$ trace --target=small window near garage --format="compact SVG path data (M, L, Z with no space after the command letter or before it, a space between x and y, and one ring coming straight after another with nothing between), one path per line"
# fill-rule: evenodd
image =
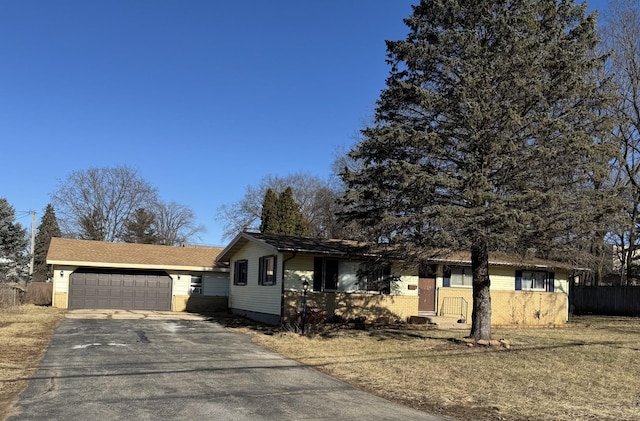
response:
M267 286L276 284L276 256L269 256L259 257L259 285Z
M202 294L202 276L198 275L192 275L191 277L190 292L191 295L198 295Z
M247 260L238 260L234 262L234 285L247 285L247 276L248 264Z

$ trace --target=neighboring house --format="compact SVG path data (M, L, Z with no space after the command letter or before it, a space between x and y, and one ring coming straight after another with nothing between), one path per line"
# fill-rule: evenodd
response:
M47 264L52 265L53 281L53 306L60 308L141 309L182 311L189 310L222 310L227 308L229 280L229 269L223 265L216 264L216 259L222 248L195 246L176 247L168 246L52 238L47 256Z
M308 305L310 311L323 311L326 317L337 315L347 318L365 316L370 319L381 318L407 319L413 316L447 315L465 323L470 323L472 298L470 256L450 253L426 258L418 267L407 267L399 260L386 262L366 244L343 240L312 239L244 232L238 235L218 256L217 262L230 266L229 308L234 312L266 323L275 324L295 320L300 312L303 281L309 282ZM556 262L491 255L490 270L492 301L492 323L497 325L528 324L562 324L568 320L568 277L572 267Z

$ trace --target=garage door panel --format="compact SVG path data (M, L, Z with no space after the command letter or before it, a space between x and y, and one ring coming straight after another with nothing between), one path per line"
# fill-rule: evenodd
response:
M127 272L117 271L102 271L96 268L95 272L89 270L71 273L69 308L101 308L126 309L171 310L171 292L172 280L165 272L136 271Z
M111 283L110 277L109 279L108 277L106 278L97 279L97 281L96 281L98 286L105 286L109 287Z

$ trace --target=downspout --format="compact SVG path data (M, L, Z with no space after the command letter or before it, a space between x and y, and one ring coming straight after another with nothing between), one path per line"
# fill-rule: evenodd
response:
M288 258L283 260L282 265L281 291L281 317L280 315L281 324L283 323L284 309L284 296L285 288L284 284L285 276L285 264L289 261L296 257L296 252L294 251L292 255Z

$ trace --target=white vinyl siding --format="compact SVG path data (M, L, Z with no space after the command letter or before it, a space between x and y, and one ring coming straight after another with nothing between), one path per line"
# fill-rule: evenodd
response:
M191 278L190 274L180 273L182 274L171 274L173 285L173 296L179 296L183 295L185 296L190 294Z
M65 293L69 293L69 281L71 273L79 267L63 266L54 266L52 270L53 270L53 286L54 292Z
M230 286L230 308L274 315L280 315L281 309L281 286L279 281L282 275L282 265L277 265L276 270L276 285L268 286L258 284L259 268L259 261L260 257L273 253L272 249L258 245L259 244L248 243L234 255L230 265L231 269L230 275L232 280L234 275L234 261L246 259L248 263L247 272L247 285L234 285L231 281ZM277 260L282 262L282 255L277 254Z
M418 272L418 268L403 268L401 263L396 262L392 263L391 272L392 276L399 277L399 279L395 278L391 285L391 295L401 295L418 296L418 288L417 288L419 281ZM414 285L416 289L409 289L409 285Z

